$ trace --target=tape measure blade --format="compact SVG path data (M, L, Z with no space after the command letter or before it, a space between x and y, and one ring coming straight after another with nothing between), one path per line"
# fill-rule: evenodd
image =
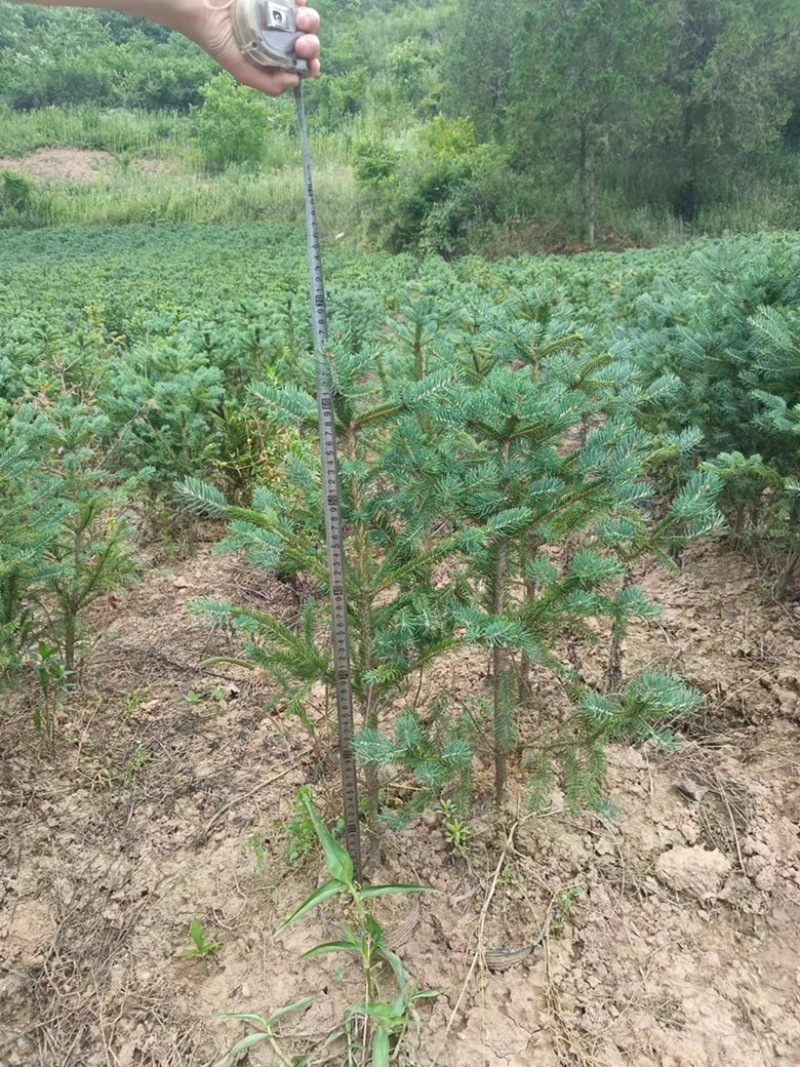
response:
M332 371L324 352L327 336L327 314L321 253L317 223L311 164L302 92L301 85L295 91L303 161L308 255L312 303L312 317L317 376L317 394L322 472L322 485L329 573L335 689L338 722L343 811L347 849L353 862L355 879L360 883L363 879L360 833L358 785L353 745L354 721L347 615L344 548L334 406L334 387Z

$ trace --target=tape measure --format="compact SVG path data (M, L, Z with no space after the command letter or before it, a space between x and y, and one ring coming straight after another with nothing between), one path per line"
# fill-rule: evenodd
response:
M296 23L297 4L292 0L277 2L273 0L234 0L231 13L234 35L242 53L251 61L261 66L293 71L299 74L308 74L309 62L295 55L295 45L299 35Z
M302 85L295 92L303 165L308 258L311 287L312 319L317 378L317 396L322 467L322 481L332 616L332 640L346 845L353 862L355 880L362 881L358 786L353 745L354 723L345 580L345 556L336 434L332 369L325 352L328 330L324 280ZM292 0L234 0L232 11L234 34L243 53L252 61L262 66L292 71L302 74L309 72L308 62L295 56L294 49L299 33L296 26L297 4Z

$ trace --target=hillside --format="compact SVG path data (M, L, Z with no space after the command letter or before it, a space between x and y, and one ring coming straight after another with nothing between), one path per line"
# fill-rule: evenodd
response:
M499 21L492 5L440 0L411 6L391 0L322 0L324 75L306 88L325 226L367 246L455 255L486 250L498 254L592 246L615 248L692 236L796 227L798 81L794 61L797 31L788 0L699 5L673 0L657 8L637 0L586 0L571 14L550 0L533 7L514 0ZM116 13L51 9L3 3L0 17L0 161L11 176L0 185L0 225L12 228L72 223L279 221L300 211L296 192L297 142L291 101L267 102L216 73L210 58L180 36ZM109 153L88 167L59 174L40 168L30 154L53 148Z

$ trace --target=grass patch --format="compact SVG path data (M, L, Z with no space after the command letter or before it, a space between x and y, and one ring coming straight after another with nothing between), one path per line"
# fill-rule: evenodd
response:
M232 168L218 176L209 176L178 166L161 173L146 173L131 165L111 168L90 184L81 185L64 182L46 182L35 190L26 209L0 216L0 225L10 229L34 229L59 225L124 225L136 223L240 223L267 221L301 223L304 216L303 187L299 167L286 167L281 170L249 172ZM320 223L323 230L352 233L358 227L359 215L358 197L349 169L333 161L317 168L315 179Z
M60 146L107 151L113 154L130 153L163 157L178 155L187 150L191 126L188 116L167 112L142 112L122 110L104 110L91 106L72 108L49 107L28 112L19 112L0 105L0 156L22 156L42 148Z

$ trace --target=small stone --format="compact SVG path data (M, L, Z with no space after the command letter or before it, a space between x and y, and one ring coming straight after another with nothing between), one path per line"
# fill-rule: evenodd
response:
M660 881L675 891L684 893L700 901L713 901L718 897L724 881L731 871L731 862L718 850L709 851L699 847L685 847L679 846L660 855L656 861L655 872Z
M790 690L782 688L774 688L773 695L779 706L781 711L791 716L796 710L800 699L796 693Z
M765 892L769 892L774 889L776 882L776 875L775 868L771 866L765 866L756 876L754 880L757 888Z
M695 845L700 837L700 831L698 826L692 822L688 822L680 826L680 832L687 845Z
M700 802L709 791L709 787L703 785L691 778L687 777L676 784L675 788L681 793L689 799L696 802Z

